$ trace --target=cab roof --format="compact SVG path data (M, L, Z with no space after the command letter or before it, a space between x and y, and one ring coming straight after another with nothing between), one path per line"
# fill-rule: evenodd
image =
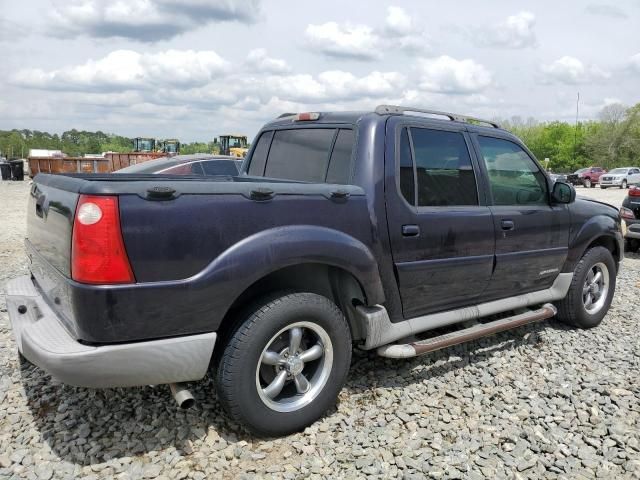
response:
M306 119L298 121L301 124L309 123L320 124L355 124L362 118L366 116L375 116L386 117L394 115L404 115L427 119L431 122L441 123L445 124L450 122L463 123L471 130L485 131L488 130L507 132L499 126L497 122L459 114L446 112L436 110L390 105L379 105L372 111L317 112L319 116L317 119ZM300 115L310 115L307 113L303 114L293 113L285 113L265 125L265 128L289 125L293 122L298 123L297 117Z

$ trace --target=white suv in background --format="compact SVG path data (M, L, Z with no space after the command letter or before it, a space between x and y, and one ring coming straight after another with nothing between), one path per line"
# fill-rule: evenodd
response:
M622 168L616 168L601 176L599 182L602 189L616 186L620 188L628 188L629 185L640 183L640 167L624 167Z

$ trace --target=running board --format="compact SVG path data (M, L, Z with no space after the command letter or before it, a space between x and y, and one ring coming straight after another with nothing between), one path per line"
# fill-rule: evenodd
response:
M557 309L553 304L546 304L537 310L533 310L520 314L483 324L479 324L465 329L424 340L405 344L394 344L382 346L377 349L378 355L390 358L406 358L413 357L494 334L522 326L534 322L550 318L556 315Z

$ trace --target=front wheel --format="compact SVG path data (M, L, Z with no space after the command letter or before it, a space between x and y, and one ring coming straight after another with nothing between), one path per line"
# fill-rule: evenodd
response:
M232 334L224 348L217 371L217 388L220 401L232 418L258 435L280 436L302 430L320 417L334 404L347 376L351 359L351 337L349 327L342 313L334 303L322 296L310 293L294 293L260 303Z
M590 188L592 187L592 183L590 179L588 178L583 180L583 184L585 188Z
M625 180L623 180L620 186L621 189L626 189L628 186L626 178Z
M575 269L571 285L566 297L558 305L558 318L564 322L580 328L591 328L599 325L609 309L615 291L616 279L616 266L611 252L603 247L595 247L590 249L585 253Z
M601 190L602 189L606 189L608 187L603 186L605 185L600 185Z

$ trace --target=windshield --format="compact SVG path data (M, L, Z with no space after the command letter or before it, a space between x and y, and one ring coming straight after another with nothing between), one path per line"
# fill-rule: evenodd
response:
M628 170L629 169L623 168L617 168L612 170L608 173L613 174L626 174Z
M584 172L588 170L588 168L584 168L580 169L574 172L574 174L579 174Z
M241 137L230 137L229 142L229 147L232 148L245 148L247 144L246 139Z

